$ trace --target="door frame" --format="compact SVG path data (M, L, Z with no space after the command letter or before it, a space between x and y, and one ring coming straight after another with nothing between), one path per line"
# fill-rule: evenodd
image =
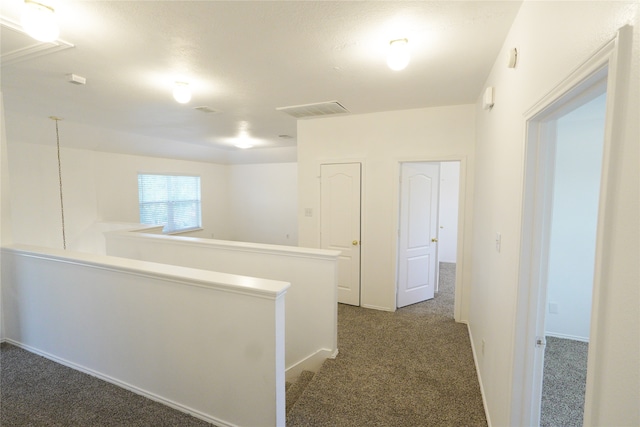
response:
M544 346L536 348L536 337L544 335L544 315L546 295L546 283L542 273L546 272L545 231L545 219L550 210L544 204L549 177L545 176L543 168L550 165L549 153L542 142L549 131L543 123L589 90L605 75L607 92L604 141L596 238L596 249L587 372L587 380L584 411L584 423L589 426L593 417L593 395L595 388L594 376L598 361L600 301L604 292L603 277L604 226L607 221L607 207L610 176L611 152L618 119L616 114L621 106L621 102L616 83L622 71L618 64L622 48L630 50L633 30L628 26L622 28L615 37L604 45L535 104L524 115L525 125L524 169L521 237L514 337L510 425L539 425L542 369Z
M359 244L360 248L360 260L359 273L360 277L359 286L359 307L362 307L362 299L363 289L362 284L364 280L364 271L362 267L365 259L366 245L363 245L363 235L366 228L364 211L366 190L365 186L366 180L366 160L363 158L341 158L337 159L329 158L325 158L316 160L317 182L317 189L319 197L319 203L321 203L320 197L321 193L321 177L322 165L333 164L345 164L360 163L360 240ZM321 248L321 235L322 231L321 226L322 223L321 216L322 205L317 205L317 214L314 215L317 220L317 247Z
M398 282L398 261L400 218L400 206L401 198L399 181L401 177L401 163L423 163L460 162L458 206L458 222L457 226L458 232L456 246L456 273L454 295L454 321L467 324L467 319L463 314L463 300L471 291L464 288L465 281L470 274L466 269L466 258L471 255L466 253L472 247L466 248L465 239L466 209L465 205L467 189L468 160L466 155L451 155L451 156L395 158L394 171L399 183L395 187L393 205L396 207L392 232L394 237L391 255L395 273L395 298L397 302Z
M396 276L396 309L404 307L415 303L415 302L407 303L406 299L400 306L400 300L403 292L407 293L406 284L402 284L402 292L400 292L401 288L401 271L406 276L408 282L409 269L407 265L401 270L402 265L401 260L409 261L406 257L407 247L405 246L401 248L399 244L402 239L403 231L403 220L407 220L411 216L403 207L408 200L404 198L406 193L403 190L409 189L404 186L410 184L402 179L405 166L410 164L421 165L437 165L437 189L435 214L437 219L435 225L436 243L439 235L439 211L440 193L441 171L441 162L400 162L400 179L399 186L400 202L398 207L399 211L398 246ZM434 298L438 286L439 274L439 245L434 245L436 246L432 249L435 260L430 260L429 264L433 263L433 272L428 273L433 279L432 283L434 295L416 302L422 302ZM434 210L432 209L431 217L434 215ZM408 245L408 236L405 245ZM430 202L434 199L432 194ZM409 227L406 223L404 226Z

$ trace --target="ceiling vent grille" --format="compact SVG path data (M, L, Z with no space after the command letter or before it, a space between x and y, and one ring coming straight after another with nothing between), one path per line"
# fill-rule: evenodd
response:
M295 106L281 107L275 109L297 118L301 118L318 117L337 114L342 114L349 113L349 111L337 101L325 102Z
M220 112L208 106L198 106L200 107L195 107L194 109L204 113L216 113Z

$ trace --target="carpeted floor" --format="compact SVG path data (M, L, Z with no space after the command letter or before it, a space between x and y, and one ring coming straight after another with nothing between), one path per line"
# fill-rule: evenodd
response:
M586 380L588 344L589 343L547 336L544 363L542 397L540 423L540 427L579 427L583 425L584 404Z
M339 305L339 356L326 362L294 406L287 419L287 426L347 427L352 426L487 426L466 326L453 321L453 286L455 275L455 264L442 264L440 279L440 290L435 299L390 313L343 305ZM205 422L108 383L7 344L3 344L0 353L0 426L206 426Z
M210 426L210 424L186 414L89 375L77 371L3 342L0 348L0 423L1 427L18 426L178 426Z
M339 305L339 354L335 360L327 360L286 418L288 427L306 426L368 426L487 426L466 325L453 321L453 286L455 274L455 264L441 264L440 290L435 299L400 309L393 313L343 305Z

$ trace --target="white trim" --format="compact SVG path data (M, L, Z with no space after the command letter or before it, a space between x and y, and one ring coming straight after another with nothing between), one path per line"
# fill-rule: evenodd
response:
M198 231L202 231L205 229L200 226L196 226L192 228L181 229L172 231L170 231L162 234L173 235L177 235L185 233L193 232Z
M486 393L485 393L481 375L480 374L479 363L477 355L475 348L473 344L475 341L473 337L470 325L468 323L464 322L467 326L468 334L469 332L470 343L476 372L479 384L483 405L488 427L492 427L492 424L489 411L488 410L488 405L486 399Z
M342 159L320 159L316 161L318 199L319 203L317 209L317 244L320 249L322 242L322 220L321 216L322 208L322 191L321 187L322 165L335 165L360 164L360 228L359 232L360 236L360 251L359 292L359 297L358 306L363 308L363 286L366 269L363 267L366 259L367 245L367 239L363 238L366 228L366 215L364 215L366 202L366 159L362 158L346 158Z
M610 199L609 193L611 170L611 154L613 150L614 142L620 140L618 137L624 128L624 120L623 116L628 95L629 79L628 70L630 66L633 36L633 26L627 25L619 29L609 60L609 70L607 84L607 94L602 175L598 216L593 290L592 301L592 312L590 328L590 343L588 355L587 378L584 412L584 425L588 426L593 424L591 419L596 417L597 404L594 400L593 393L598 387L595 382L598 359L597 345L600 339L600 302L606 288L603 265L605 246L608 240L604 233L606 225L609 221L610 209L606 209Z
M513 340L512 397L510 425L537 425L539 421L539 386L533 377L537 367L542 367L543 349L533 350L536 336L544 334L544 311L538 302L544 300L546 289L541 283L539 275L544 258L539 251L543 244L539 239L544 219L542 214L545 208L536 201L536 187L544 186L546 178L537 173L536 160L545 155L538 143L540 136L544 131L543 120L553 118L553 113L567 107L581 91L595 85L603 73L607 73L607 98L603 162L597 230L590 340L592 344L589 349L584 424L590 426L591 412L598 406L593 404L594 376L597 362L595 358L598 338L599 301L603 292L602 273L603 245L605 241L603 234L606 212L610 157L614 131L617 123L615 112L622 102L621 95L616 89L619 71L622 67L618 67L621 45L630 52L632 29L628 26L620 29L614 38L605 44L530 108L525 113L525 146L523 163L525 167L523 186L521 242L520 249L516 315ZM536 176L541 182L535 182Z
M375 305L367 304L362 304L361 307L364 308L377 310L381 311L394 312L397 310L395 308L391 309L388 307L384 307Z
M222 273L170 265L109 256L104 256L23 245L12 245L1 249L1 253L11 253L19 257L32 258L75 265L82 267L117 272L122 272L132 275L166 281L183 285L201 287L216 291L226 292L267 299L274 300L285 294L290 285L288 282Z
M334 359L337 355L338 350L333 351L329 349L321 349L295 363L286 369L285 372L286 381L290 381L296 379L304 371L308 371L317 372L326 359Z
M3 341L42 357L80 372L90 375L147 398L160 403L187 414L222 427L236 427L236 425L208 415L187 406L178 403L172 400L167 399L148 391L86 367L69 361L51 354L14 340L8 338Z
M174 244L193 247L195 246L234 251L248 252L264 254L276 254L282 256L286 256L317 259L326 259L331 260L336 258L340 253L339 251L320 249L289 246L275 245L258 243L218 240L184 236L180 236L164 234L147 233L148 229L137 230L115 231L105 232L105 237L110 236L114 236L119 239L152 240L169 240Z
M573 70L565 78L524 113L525 120L530 121L544 110L552 108L558 108L562 105L571 100L561 100L563 96L569 93L597 72L609 64L617 45L618 35L606 43L593 54L588 59Z
M468 156L464 155L453 154L433 157L400 157L396 158L395 169L395 177L400 177L402 163L415 162L460 162L459 179L458 210L458 224L456 248L456 273L454 289L454 320L459 323L466 323L468 319L463 316L462 309L462 304L464 297L464 271L466 259L465 256L465 233L466 211ZM397 208L393 224L392 235L394 236L392 248L392 260L395 271L394 304L393 310L383 309L386 311L395 311L397 306L398 276L398 232L400 225L400 214L399 210L400 202L400 186L398 185L395 191L392 202ZM467 317L469 313L464 313Z

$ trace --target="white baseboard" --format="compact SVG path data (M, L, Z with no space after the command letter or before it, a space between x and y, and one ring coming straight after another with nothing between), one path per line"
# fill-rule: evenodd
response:
M475 349L474 342L472 334L471 329L467 322L467 327L470 339L470 341L474 362L480 388L483 405L488 427L492 427L492 425L489 412L482 380L481 373L479 367L479 363L477 355Z
M361 307L364 308L377 310L390 312L394 312L397 310L394 308L384 307L372 305L362 304Z
M585 337L570 335L551 332L545 332L545 335L557 338L566 339L584 342L589 343L589 337Z
M77 364L43 351L5 337L3 341L50 360L73 369L95 377L155 401L177 410L218 426L225 427L239 427L234 424L229 423L183 405L155 394L131 385L96 371Z
M336 357L338 353L338 350L321 349L292 365L286 368L285 375L286 381L295 381L303 371L317 372L323 362L327 359L332 359Z

